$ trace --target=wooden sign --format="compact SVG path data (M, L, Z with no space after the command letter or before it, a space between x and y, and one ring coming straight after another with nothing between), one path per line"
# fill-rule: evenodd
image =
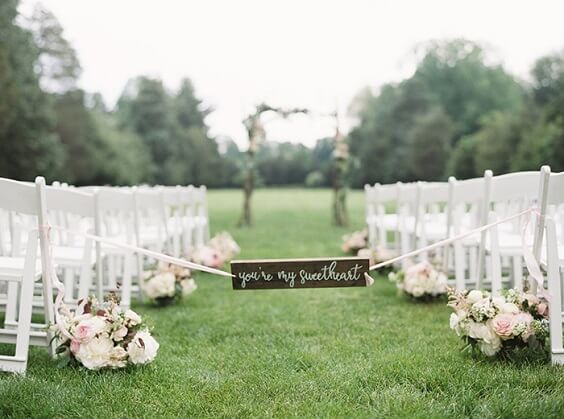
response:
M232 282L234 290L277 289L315 288L346 287L363 287L372 285L373 281L369 274L369 260L365 258L352 258L312 259L249 260L231 261Z

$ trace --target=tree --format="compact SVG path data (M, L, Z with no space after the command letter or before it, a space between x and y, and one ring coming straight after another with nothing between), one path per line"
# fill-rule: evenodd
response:
M167 177L169 171L166 167L175 151L175 145L172 134L174 119L172 112L171 100L160 80L152 79L145 77L141 77L129 82L118 102L118 116L122 128L129 128L142 139L148 150L154 165L154 171L150 175L148 180L159 183L169 183Z
M52 178L61 165L64 151L57 137L53 132L53 117L49 97L40 89L38 77L34 70L38 61L38 52L31 33L16 24L18 2L14 0L0 1L0 150L0 176L26 180L32 180L37 174Z
M153 171L151 157L141 138L130 130L119 127L114 115L95 109L90 111L97 132L99 147L95 148L93 157L96 168L91 180L92 184L133 185L146 182Z
M73 90L53 96L54 112L56 119L54 127L66 152L64 160L64 172L60 174L60 179L70 183L82 185L91 184L96 176L98 162L95 158L95 153L102 146L95 122L85 104L85 96L83 90Z
M441 108L435 108L425 115L418 117L409 135L409 153L407 159L407 163L416 179L436 180L440 180L444 177L448 159L450 152L450 144L454 129L454 124Z
M370 91L365 89L354 101L353 107L360 123L349 133L352 154L360 163L353 173L353 184L359 186L365 183L438 179L443 173L445 166L438 162L448 162L450 150L454 150L456 160L465 163L465 167L459 170L450 163L450 168L466 175L473 171L468 164L471 157L461 156L462 151L477 142L469 140L461 147L457 147L458 142L481 129L483 119L493 112L519 113L524 104L525 90L501 66L488 64L485 51L478 45L469 41L457 39L424 44L423 53L414 75L398 84L385 85L377 94L370 96ZM427 165L421 156L423 151L438 164ZM441 124L449 128L442 133L437 127ZM443 116L436 112L441 109Z
M63 29L56 17L39 3L36 3L30 22L30 26L34 36L35 42L39 50L39 64L41 85L44 89L52 92L63 93L67 91L76 89L76 83L82 71L78 58L74 49L65 38Z
M474 177L479 176L476 170L476 138L473 136L466 136L459 140L452 152L447 167L447 173L459 179L468 179Z

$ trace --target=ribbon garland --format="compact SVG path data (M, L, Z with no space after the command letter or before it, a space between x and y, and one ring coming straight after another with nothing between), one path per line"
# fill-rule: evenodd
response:
M527 269L531 277L536 281L539 292L542 296L548 299L548 295L543 286L544 280L540 267L530 248L526 244L525 236L531 213L540 214L535 207L531 207L511 216L502 219L485 225L450 238L444 239L433 244L404 254L380 263L370 266L370 271L393 264L397 262L437 248L442 247L475 234L485 231L500 224L507 222L524 215L528 216L521 233L523 255Z
M531 207L516 214L455 236L407 253L369 267L370 271L393 264L397 262L446 245L484 231L503 223L525 215L527 217L521 232L523 257L530 276L536 281L539 293L548 299L548 295L543 286L544 279L540 267L531 250L526 244L525 236L531 213L539 214L535 207ZM231 273L174 257L161 253L109 239L96 235L75 231L59 226L44 225L40 228L45 232L49 243L50 260L53 260L52 253L53 248L50 237L50 231L53 229L82 236L87 239L139 253L157 260L208 273L228 277L234 277ZM54 264L51 264L53 284L58 291L54 306L56 324L62 335L71 340L73 336L69 334L60 316L59 310L63 303L65 288L62 282L58 278ZM366 273L367 285L372 285L373 279Z

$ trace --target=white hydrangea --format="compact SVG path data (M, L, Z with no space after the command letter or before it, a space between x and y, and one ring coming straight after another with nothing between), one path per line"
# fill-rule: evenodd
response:
M174 274L170 272L163 272L165 273L160 273L152 277L152 278L145 282L143 287L145 292L148 297L152 299L170 297L174 297L175 293L175 286L176 280Z

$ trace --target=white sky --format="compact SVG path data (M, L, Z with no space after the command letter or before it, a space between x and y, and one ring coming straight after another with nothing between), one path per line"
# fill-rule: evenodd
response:
M412 1L252 0L42 0L43 4L55 14L65 29L65 34L77 51L84 70L80 83L85 90L101 92L109 105L113 106L129 78L143 74L162 78L168 87L176 88L181 78L187 76L193 80L198 96L216 110L207 118L212 134L232 136L241 146L247 143L241 121L256 103L263 101L275 106L306 107L317 113L333 112L336 106L344 113L352 97L364 86L377 87L410 75L414 68L413 49L415 45L431 39L462 37L485 43L508 70L520 77L527 78L531 66L536 58L564 47L564 1L477 0L467 1L439 0ZM289 121L272 121L267 126L268 138L274 140L300 141L312 146L317 138L333 134L335 124L330 118L297 116ZM35 0L22 0L25 11Z

